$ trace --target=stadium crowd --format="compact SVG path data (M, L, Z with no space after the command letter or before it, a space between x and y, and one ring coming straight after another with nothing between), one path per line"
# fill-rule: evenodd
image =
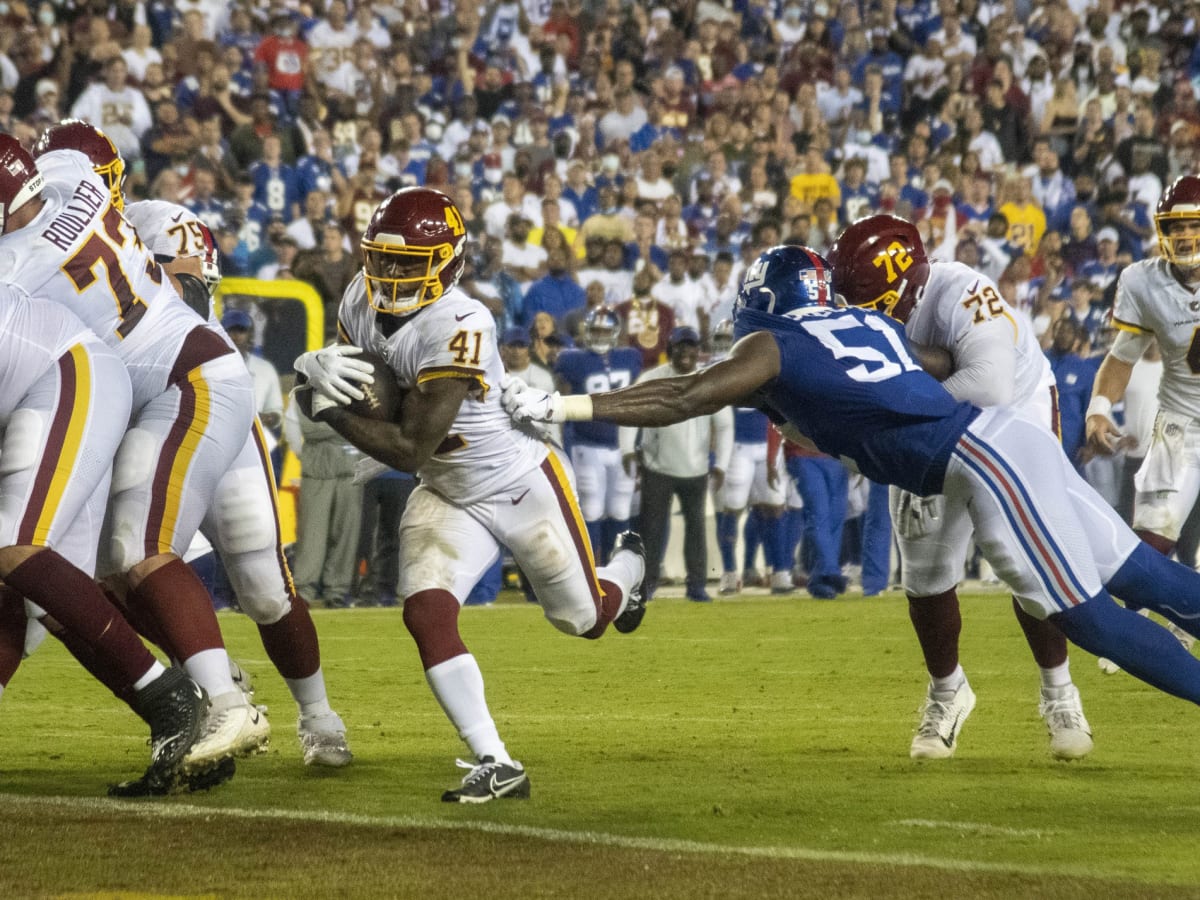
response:
M666 0L652 7L609 0L407 0L95 2L0 2L0 128L31 146L46 126L68 115L87 119L110 135L126 161L128 195L181 202L213 230L223 275L304 279L321 295L332 340L340 296L360 266L358 242L379 202L405 184L438 187L454 199L472 239L464 287L492 309L512 368L542 367L575 391L603 391L697 352L710 355L747 265L765 248L787 240L827 253L844 226L870 213L890 212L916 223L932 260L961 260L994 279L1007 302L1030 316L1060 376L1066 447L1116 504L1135 467L1085 457L1084 416L1120 269L1158 251L1152 213L1166 184L1200 168L1200 2L1098 0L844 0ZM847 479L796 456L790 489L716 505L727 589L740 583L731 548L743 509L752 547L762 535L775 590L793 590L792 557L802 528L815 596L837 596L847 586L829 536L845 519ZM637 350L627 367L571 384L572 370L556 365L564 348L608 354L587 328L609 310L617 318L612 344ZM576 471L626 469L634 449L615 429L608 435L567 433ZM887 500L862 485L850 507L863 512L864 579L873 593L887 585L886 549L880 574L877 513ZM630 517L631 482L595 512L593 542L603 552ZM350 572L322 577L319 563L304 586L316 598L340 602L356 593ZM371 556L339 508L343 560ZM768 444L766 430L747 422L732 443ZM695 556L689 559L688 596L706 599ZM388 602L390 589L376 580L369 593Z

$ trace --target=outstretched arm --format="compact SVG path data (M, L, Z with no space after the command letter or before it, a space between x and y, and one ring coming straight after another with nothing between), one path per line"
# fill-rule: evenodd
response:
M774 338L765 332L756 332L739 341L732 349L728 358L706 369L690 375L651 380L613 392L591 395L591 418L631 426L664 426L702 415L711 414L727 406L739 403L778 376L780 369L779 350Z

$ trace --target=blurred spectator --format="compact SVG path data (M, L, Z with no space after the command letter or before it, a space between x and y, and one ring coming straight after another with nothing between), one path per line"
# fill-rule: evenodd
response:
M301 465L300 502L297 519L297 537L293 576L297 592L313 602L335 607L350 606L357 561L363 502L363 486L354 483L355 465L362 455L327 424L310 421L291 403L286 412L284 430L292 450L298 454Z
M667 271L651 288L651 296L671 309L676 327L687 326L697 331L705 339L711 330L707 309L702 306L702 297L696 290L692 282L687 276L689 253L679 248L671 252L668 260Z
M585 306L585 290L578 283L571 269L570 253L564 244L542 253L547 273L533 282L524 293L522 323L531 324L534 317L541 312L549 313L560 326L568 314ZM506 264L512 272L514 266Z
M343 293L361 266L357 256L345 251L346 234L336 223L326 223L321 230L319 246L297 255L294 271L294 276L310 283L320 294L325 308L325 322L327 337L332 337L336 329L337 313Z
M647 600L656 593L673 498L678 498L684 519L685 595L691 601L706 602L711 599L706 589L708 567L705 510L710 479L714 490L720 490L731 456L733 440L732 409L724 408L718 412L662 428L643 428L640 432L641 508L638 528L646 544L646 577L644 582ZM669 362L645 372L638 382L687 374L697 370L700 336L691 327L677 327L670 332L668 346ZM634 456L637 429L621 428L619 438L623 458Z
M661 276L660 271L648 265L633 275L632 297L616 305L615 310L623 325L623 341L641 352L643 368L648 369L658 365L664 360L670 336L675 327L674 314L670 307L656 300L650 292Z
M253 54L254 63L265 67L268 74L268 84L271 90L278 91L288 100L289 108L294 111L296 103L305 85L305 73L308 67L309 48L307 44L297 36L297 25L291 14L284 9L272 14L270 22L270 33L262 39Z
M540 246L530 243L528 239L533 224L523 213L514 213L508 218L501 253L501 263L517 281L523 295L527 295L535 281L542 278L547 272L547 251ZM569 261L564 254L559 258L563 265L563 270L560 276L569 276ZM552 283L562 288L564 282L557 280ZM546 290L557 290L547 286Z
M293 238L301 250L311 250L316 246L320 232L330 217L329 197L324 190L311 190L304 199L303 216L297 218L287 225L286 233Z
M108 59L103 68L103 81L89 86L72 105L70 115L75 118L81 118L100 127L113 142L129 167L142 158L141 139L153 123L150 109L143 94L128 82L128 64L118 55Z

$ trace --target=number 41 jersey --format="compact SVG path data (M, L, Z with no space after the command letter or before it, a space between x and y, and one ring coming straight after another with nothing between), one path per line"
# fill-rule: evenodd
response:
M0 272L33 295L47 297L67 307L120 357L128 368L134 392L135 410L167 388L177 363L196 342L184 342L190 331L204 322L180 300L163 271L143 245L135 230L112 205L107 185L95 174L87 157L73 149L48 152L36 160L45 180L42 209L29 225L0 237ZM199 351L209 357L220 352L207 345Z
M542 462L548 453L547 445L515 427L499 401L504 370L497 346L494 317L486 307L457 287L409 317L398 329L386 337L377 325L378 313L369 305L361 270L346 288L338 314L339 334L343 339L386 358L401 388L408 391L423 383L446 377L470 379L474 382L443 442L420 470L421 481L455 504L468 505L504 490Z

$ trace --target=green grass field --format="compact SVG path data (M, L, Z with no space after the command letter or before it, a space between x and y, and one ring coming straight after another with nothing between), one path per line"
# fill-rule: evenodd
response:
M532 606L506 594L495 607L463 611L463 633L485 672L491 706L510 749L530 771L534 796L470 809L442 805L439 793L459 781L454 756L466 754L427 688L398 610L315 611L331 692L350 729L356 762L343 772L306 770L300 763L293 706L246 618L222 614L229 649L256 676L257 702L268 704L275 732L269 754L240 762L236 779L213 792L122 804L104 798L106 783L139 773L147 755L141 723L84 675L57 645L47 645L23 666L0 703L0 897L137 897L147 896L500 898L1027 897L1200 897L1200 805L1196 785L1200 714L1122 674L1104 677L1089 654L1073 651L1073 671L1095 733L1096 750L1082 763L1054 762L1037 709L1038 679L1005 594L965 595L962 659L980 700L952 761L917 763L907 753L925 678L902 596L828 603L796 598L748 597L705 605L658 599L637 634L587 642L560 636Z

